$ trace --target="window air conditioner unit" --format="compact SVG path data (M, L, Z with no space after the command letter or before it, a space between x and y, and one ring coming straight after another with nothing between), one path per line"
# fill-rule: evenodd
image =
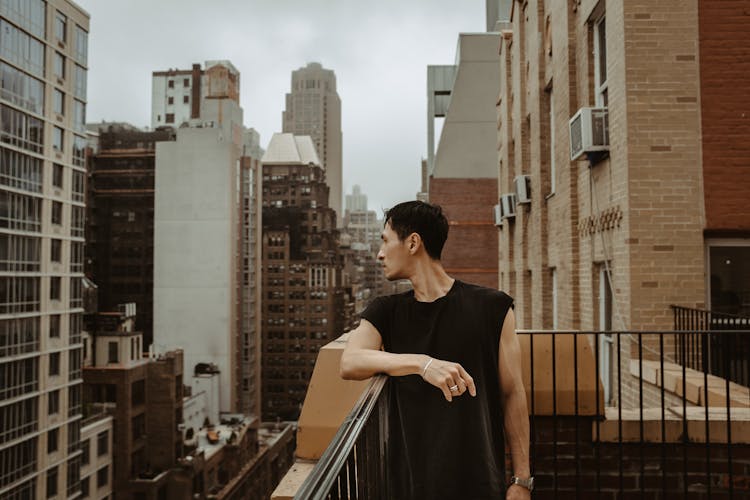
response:
M516 195L513 193L507 193L502 195L501 199L502 213L503 218L508 218L515 217L516 211Z
M499 204L495 205L494 205L493 209L494 215L494 222L495 226L499 227L502 226L502 206Z
M530 198L530 176L526 175L522 175L515 177L514 182L515 187L516 203L519 204L530 203L531 199Z
M571 160L575 160L586 153L608 151L609 147L608 114L607 107L597 108L583 107L569 120L570 134L570 153Z

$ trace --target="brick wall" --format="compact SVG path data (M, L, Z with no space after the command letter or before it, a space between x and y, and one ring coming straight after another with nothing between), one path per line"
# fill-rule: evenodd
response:
M747 202L747 197L750 192L750 94L748 90L750 73L750 59L746 50L750 43L750 2L746 0L698 0L699 20L700 102L703 148L703 177L705 196L706 228L712 230L740 230L747 234L750 229L750 206Z
M535 444L532 450L533 469L535 476L535 498L547 498L561 500L589 498L600 498L605 500L626 499L641 499L656 500L679 499L712 500L729 498L728 482L733 481L734 498L750 498L750 444L733 444L731 450L733 474L730 478L727 445L712 443L709 447L711 473L707 476L705 444L689 443L625 443L621 446L615 442L594 442L594 418L563 416L558 417L535 417L532 422ZM707 495L707 481L711 482L711 496ZM622 468L622 493L620 493L620 472ZM685 458L687 463L687 477L684 473ZM557 475L557 489L555 489L555 471ZM505 466L510 471L509 458ZM597 485L602 494L597 496ZM687 486L688 496L683 495Z
M495 226L491 207L497 203L497 186L494 179L469 178L432 178L429 184L429 198L430 202L441 206L449 222L449 235L442 254L442 262L448 274L460 280L493 288L498 288L497 257L498 253L497 230Z

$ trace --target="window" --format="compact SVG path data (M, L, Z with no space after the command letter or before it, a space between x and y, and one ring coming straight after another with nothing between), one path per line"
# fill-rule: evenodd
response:
M167 104L170 105L172 105L174 102L174 98L171 96L169 96L167 100Z
M73 170L72 175L72 197L73 201L77 201L81 202L85 201L85 177L84 173L79 171Z
M52 224L58 225L62 225L62 214L63 206L62 202L52 201L51 210L51 220Z
M174 80L170 80L172 79L168 80L168 88L174 88Z
M97 471L97 488L102 488L108 484L108 477L109 475L108 466L105 466Z
M73 165L81 167L85 167L86 147L86 139L75 134L73 137L72 160ZM83 201L82 199L79 201Z
M189 87L190 85L190 79L188 78L184 78L183 81L183 86L185 87Z
M27 272L40 270L41 248L41 239L36 237L30 237L0 233L0 271L10 271ZM4 356L0 353L0 357Z
M172 113L167 113L165 116L165 122L168 123L174 123L174 114Z
M61 324L61 315L58 314L49 316L49 334L50 338L59 338L61 334L60 330Z
M608 272L608 265L602 264L598 267L599 289L598 305L599 313L599 330L605 332L612 330L612 290ZM612 393L613 348L614 342L612 334L605 334L600 336L600 370L604 392L605 404L611 403Z
M55 52L54 59L54 74L57 78L61 79L65 79L65 57L61 54L59 52Z
M63 92L58 89L54 89L53 94L54 94L53 107L53 111L57 114L64 115L64 101L65 97Z
M131 400L132 406L136 406L141 405L145 403L145 380L139 380L131 384Z
M74 55L77 60L85 65L87 64L87 55L88 33L82 28L76 24L75 29L75 40Z
M58 450L59 432L59 428L55 428L48 431L47 436L47 453L53 453Z
M97 436L97 456L99 457L108 453L109 449L108 447L109 443L109 431L106 430L101 432Z
M51 239L51 256L50 258L52 262L61 263L61 254L62 240L56 239Z
M4 19L0 19L0 57L28 72L40 77L44 77L44 62L45 58L44 49L44 44L9 23ZM5 15L5 5L3 5L3 15ZM44 34L39 37L44 38Z
M750 245L747 240L735 239L714 240L708 242L709 269L710 281L709 296L710 310L714 312L746 316L750 316Z
M131 423L132 433L132 437L133 441L139 439L145 435L145 414L142 413L132 418Z
M60 390L54 390L48 393L48 415L58 414L60 407Z
M64 168L62 165L57 164L53 164L53 176L52 183L53 181L53 186L59 188L63 188L63 184Z
M189 102L189 97L190 96L186 95L184 96L183 97L183 103L188 104Z
M50 277L50 300L60 300L61 292L61 277Z
M49 376L58 376L60 373L60 357L61 357L59 352L49 353Z
M555 131L554 94L552 89L549 90L549 124L550 128L549 139L550 156L549 160L550 164L550 193L555 193L556 187L555 149Z
M74 100L73 103L74 107L73 122L73 127L76 132L86 133L85 122L86 118L85 117L86 112L84 103L78 100Z
M62 128L55 126L53 129L53 148L58 151L62 152L64 148L64 132Z
M606 35L606 16L603 16L594 23L594 65L595 87L595 106L608 107L607 72Z
M0 142L10 144L37 153L42 153L44 144L44 126L43 121L7 106L0 106Z
M58 467L56 466L47 471L46 482L46 497L51 498L57 496L58 469Z
M81 452L82 450L81 459L81 465L88 465L90 461L90 450L91 442L89 438L81 442Z
M108 342L108 363L119 363L118 342Z
M88 498L90 494L90 476L81 479L80 483L81 497L82 498ZM82 461L82 465L84 464ZM86 464L89 462L85 462Z
M0 421L2 425L0 428L0 443L6 443L12 440L24 437L25 435L38 430L38 425L39 417L37 413L37 403L36 398L27 398L27 399L13 403L0 407Z
M552 268L551 273L552 302L552 326L553 330L558 330L558 307L557 284L557 273L556 268Z
M66 37L67 17L59 11L56 14L54 26L55 31L55 35L58 40L62 42L66 42Z
M86 99L87 85L87 74L86 69L78 65L74 65L75 72L74 93L75 97L84 100Z

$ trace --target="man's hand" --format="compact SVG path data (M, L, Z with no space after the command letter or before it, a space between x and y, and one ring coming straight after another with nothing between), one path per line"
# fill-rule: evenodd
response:
M428 367L422 375L425 381L438 388L442 391L447 401L451 402L453 397L462 396L467 390L471 396L476 396L476 390L473 379L460 364L452 362L431 358L433 360L424 364Z
M506 492L506 500L531 500L531 492L526 488L522 486L515 484L511 484L508 488Z

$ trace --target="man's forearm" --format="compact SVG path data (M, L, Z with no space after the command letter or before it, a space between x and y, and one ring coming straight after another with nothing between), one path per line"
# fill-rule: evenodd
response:
M430 358L423 354L397 354L371 349L344 350L341 360L340 373L343 379L363 380L380 373L384 373L393 376L401 376L415 374L421 375L424 366Z
M529 418L525 393L522 388L509 394L505 402L504 413L504 421L505 437L506 443L510 448L513 470L513 474L522 478L526 478L530 476L529 456Z

